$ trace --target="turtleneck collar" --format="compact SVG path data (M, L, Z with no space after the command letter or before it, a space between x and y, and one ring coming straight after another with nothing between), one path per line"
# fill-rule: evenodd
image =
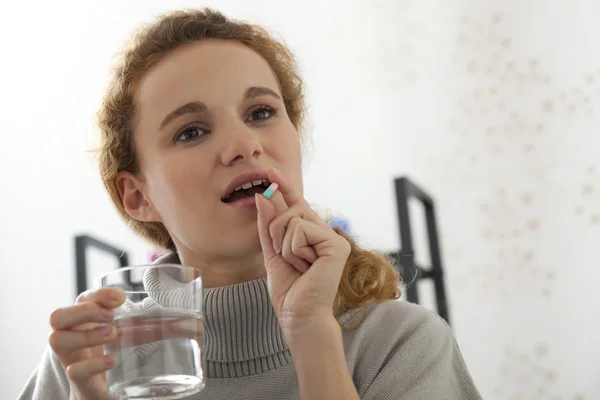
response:
M206 376L216 378L227 378L254 375L278 368L291 363L292 359L284 339L268 293L266 277L262 279L221 287L203 289L203 302L205 326L204 347ZM180 264L178 257L174 252L156 260L153 264Z

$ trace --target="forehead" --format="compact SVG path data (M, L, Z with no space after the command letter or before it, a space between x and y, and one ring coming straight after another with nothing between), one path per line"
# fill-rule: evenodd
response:
M251 86L264 86L280 93L276 78L267 61L251 49L240 43L231 41L208 39L181 47L170 53L148 71L142 78L136 90L136 101L141 112L150 109L155 113L159 109L176 107L188 101L201 101L206 103L208 107L237 99L239 101L245 90Z

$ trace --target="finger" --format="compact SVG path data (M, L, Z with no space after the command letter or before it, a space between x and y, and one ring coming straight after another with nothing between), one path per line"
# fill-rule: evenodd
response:
M61 330L55 331L50 335L49 342L50 346L59 357L60 358L64 358L60 355L65 355L81 349L102 345L116 339L117 335L117 328L113 325L107 325L99 328L82 331L69 330L65 331Z
M296 216L293 209L288 209L281 214L277 215L270 223L268 227L269 233L275 253L280 255L282 248L283 242L286 231L291 219Z
M314 249L319 259L339 260L344 262L332 262L326 264L337 265L340 268L327 268L327 274L338 281L340 280L346 260L351 250L350 245L347 240L333 231L324 229L312 223L305 220L299 220L293 230L293 243L299 247L310 247Z
M271 169L268 176L271 181L278 184L277 191L269 198L274 205L278 215L284 213L290 208L302 210L302 216L303 218L322 226L329 226L329 224L320 217L310 206L306 201L285 179L281 173L275 169Z
M293 187L290 185L281 172L273 168L268 171L268 177L271 182L276 182L279 186L279 191L282 197L286 204L290 207L297 203L301 202L303 199L302 195Z
M333 257L346 255L349 245L346 240L331 229L325 229L309 221L302 219L294 219L294 226L292 231L294 246L299 248L308 247L312 248L317 256L317 258L325 256Z
M294 233L298 228L302 219L296 217L291 220L283 240L282 250L281 254L284 259L296 269L300 272L303 273L307 271L311 264L309 262L295 254L292 249L292 244Z
M110 309L105 308L93 302L87 302L67 307L56 309L50 316L50 324L53 330L68 330L83 324L92 322L101 323L111 322L114 317L114 312Z
M257 222L259 237L265 260L269 260L277 255L273 247L273 242L269 232L269 226L271 222L277 215L273 204L261 195L256 194L255 198L258 214Z
M283 242L283 238L290 221L293 217L298 217L311 222L328 230L333 230L318 214L314 212L306 202L302 201L284 211L285 212L279 214L269 225L269 231L273 242L273 246L276 252L279 253Z
M269 200L273 205L276 211L277 216L278 215L284 213L285 211L289 209L288 205L285 200L282 194L281 194L278 189L270 198Z
M310 264L316 261L319 256L313 246L309 244L308 239L304 231L310 228L314 228L318 229L319 227L303 219L295 219L293 226L290 227L290 232L291 240L290 247L293 254L305 260Z
M76 304L87 302L94 302L106 308L112 309L117 307L121 305L125 300L125 294L123 290L119 288L107 287L97 289L91 289L83 292L77 297Z
M311 264L317 260L318 256L314 248L308 244L307 238L300 229L299 230L300 225L298 225L295 230L292 234L291 251L297 256L305 260Z
M104 380L98 379L92 379L101 374L115 367L117 358L113 355L100 355L98 356L71 364L66 369L67 377L75 384L81 393L83 398L91 398L99 400L114 400L108 393L106 385Z

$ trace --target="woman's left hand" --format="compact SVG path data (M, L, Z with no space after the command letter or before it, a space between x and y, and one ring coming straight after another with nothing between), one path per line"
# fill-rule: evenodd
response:
M257 194L256 201L258 212L258 231L263 252L270 296L281 326L284 331L292 329L297 325L328 319L332 319L334 302L344 267L350 253L350 245L346 239L335 232L286 181L280 172L272 169L269 173L269 180L278 184L280 189L269 199Z

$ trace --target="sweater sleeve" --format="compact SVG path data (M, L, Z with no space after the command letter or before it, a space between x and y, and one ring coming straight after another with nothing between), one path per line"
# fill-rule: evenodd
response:
M63 367L50 347L46 346L42 359L19 396L17 400L46 400L50 399L57 400L69 400L70 394L70 386Z
M364 319L355 338L353 338L355 351L350 356L356 358L352 373L362 400L478 400L482 399L468 371L450 327L437 315L421 306L401 301L389 301L372 307Z

